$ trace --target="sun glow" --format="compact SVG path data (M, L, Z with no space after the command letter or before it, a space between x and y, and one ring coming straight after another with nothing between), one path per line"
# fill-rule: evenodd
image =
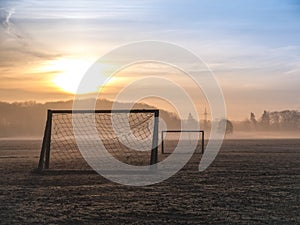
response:
M88 69L90 67L91 63L85 60L79 59L61 59L53 62L54 63L50 66L54 69L56 69L61 72L56 75L53 80L53 83L62 90L66 92L73 93L73 94L77 92L77 89L79 84L85 73Z
M50 71L55 74L52 78L51 81L52 85L64 92L75 94L77 91L78 85L80 84L81 80L86 72L92 64L91 60L78 59L70 58L60 58L58 59L49 61L42 67L42 71ZM88 92L97 91L97 87L94 87ZM83 93L78 93L81 94L85 94Z

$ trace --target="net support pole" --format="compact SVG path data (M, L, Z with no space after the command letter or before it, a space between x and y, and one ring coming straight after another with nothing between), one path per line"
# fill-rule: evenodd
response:
M44 133L43 140L41 149L39 162L38 167L38 171L42 171L45 167L46 168L45 158L45 154L48 155L48 169L49 167L49 156L48 154L50 145L51 131L51 122L52 118L51 112L49 109L47 113L47 118Z
M204 153L204 131L201 131L202 136L201 140L202 138L201 142L202 140L201 148L202 146L201 150L202 154Z
M52 111L50 110L48 110L47 117L47 125L48 129L46 130L48 131L46 135L47 135L46 144L46 154L45 165L45 169L49 169L50 159L50 150L51 138L52 122Z
M164 154L164 131L162 131L161 134L161 153Z
M152 147L151 154L150 165L153 165L157 163L158 159L158 134L159 118L159 110L156 110L154 113L154 127L153 134Z

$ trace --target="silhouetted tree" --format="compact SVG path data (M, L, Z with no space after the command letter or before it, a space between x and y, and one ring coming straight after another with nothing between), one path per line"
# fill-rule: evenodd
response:
M281 118L281 127L284 129L288 130L292 130L299 129L300 127L300 113L298 111L294 110L287 110L280 112Z
M270 119L271 127L276 130L279 129L280 129L280 113L276 111L275 112L271 112L269 113L270 117Z
M218 129L221 133L225 128L225 133L228 134L233 133L233 126L232 122L226 119L223 119L219 121L218 125Z
M264 114L262 114L260 123L262 128L265 129L269 129L270 127L270 120L269 111L268 113L265 109L263 113Z
M186 128L189 129L197 129L197 122L194 118L191 113L189 113L186 123Z
M250 114L250 122L252 126L252 127L256 129L257 125L257 121L254 113L252 111Z

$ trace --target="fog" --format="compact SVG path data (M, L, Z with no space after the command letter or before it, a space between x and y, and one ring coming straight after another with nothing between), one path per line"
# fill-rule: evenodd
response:
M300 138L300 113L296 110L270 111L264 110L260 116L257 116L253 113L249 112L249 118L243 121L237 121L233 118L229 119L224 119L217 121L200 121L200 128L205 131L205 137L208 139L212 123L216 123L217 126L224 122L226 123L226 139L249 139L286 138ZM22 102L12 103L0 102L0 138L7 138L11 139L16 138L28 138L33 139L38 138L42 138L46 121L47 109L72 109L73 102L70 100L68 101L61 101L41 103L31 102ZM181 128L180 121L177 115L162 109L160 109L160 116L167 126L167 128L162 126L159 129L185 129L190 127L188 126ZM111 109L113 102L103 99L97 101L97 109ZM145 109L153 108L155 107L142 103L137 103L133 108ZM183 124L194 124L197 122L190 116L183 121ZM119 103L122 108L126 108L126 103Z
M31 139L42 138L46 122L47 114L47 109L51 109L72 110L73 100L65 101L47 102L42 104L31 101L27 102L20 102L12 103L0 102L0 138L11 139L22 139L26 138ZM164 110L160 110L160 117L168 124L168 128L172 129L180 127L180 121L177 116L173 113L168 112ZM113 102L103 99L97 101L96 109L112 109ZM141 109L146 109L153 108L155 107L146 104L140 103L134 104L134 108ZM117 103L122 109L126 108L127 103Z

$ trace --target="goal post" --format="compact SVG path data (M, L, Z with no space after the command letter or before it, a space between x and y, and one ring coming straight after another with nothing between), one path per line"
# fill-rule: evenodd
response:
M195 138L197 138L198 143L197 146L200 144L198 140L200 139L201 141L201 154L205 153L204 152L204 130L162 130L161 133L161 153L164 154L170 154L170 152L167 152L166 147L166 139L168 139L168 135L172 135L173 134L175 136L172 141L175 142L177 141L178 142L182 133L187 135L188 138L193 138L191 134L196 133L196 134L200 134L200 136L197 135ZM174 145L173 148L175 148ZM186 139L185 141L187 141Z
M93 148L91 149L100 148L100 146L94 146L98 143L96 140L100 139L103 146L107 152L117 159L125 163L135 165L152 165L157 163L158 159L158 132L159 110L155 109L136 109L126 110L120 110L48 110L46 123L37 171L50 170L92 170L81 153L76 140L78 138L83 141L85 149ZM74 134L73 123L74 117L79 122L78 126L76 123L76 135ZM97 137L93 132L93 128L90 124L89 121L93 121L97 132Z

